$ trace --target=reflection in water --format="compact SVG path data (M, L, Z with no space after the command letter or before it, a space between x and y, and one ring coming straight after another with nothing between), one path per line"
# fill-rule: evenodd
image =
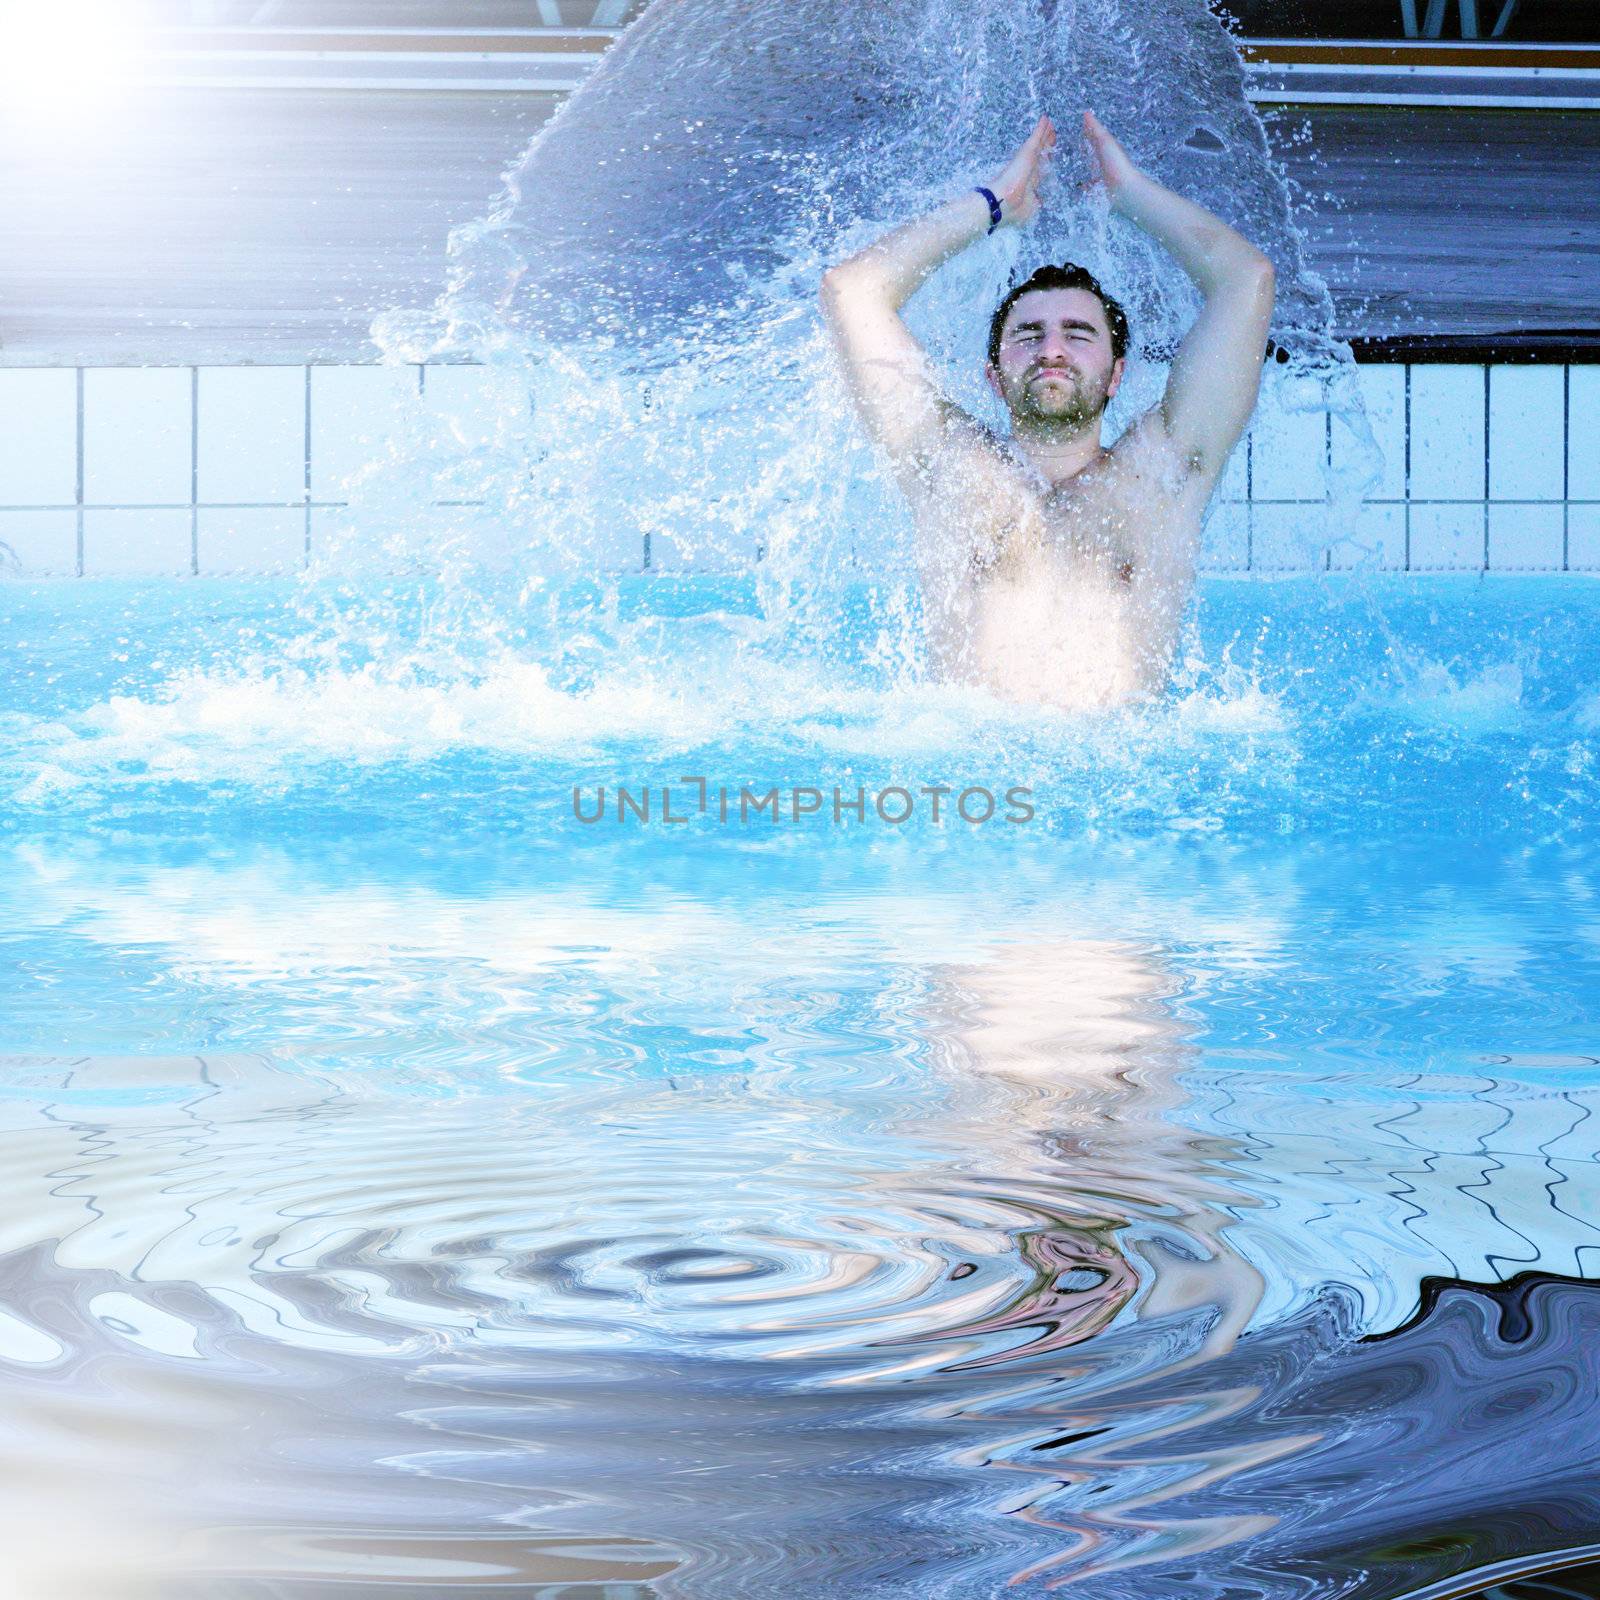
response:
M1150 1383L1230 1351L1261 1297L1261 1279L1223 1235L1246 1196L1225 1180L1226 1142L1196 1138L1169 1117L1184 1099L1177 1076L1195 1054L1167 1004L1179 986L1156 952L1123 942L1059 939L1003 944L982 961L943 970L939 985L943 1037L967 1065L1032 1091L1017 1104L1015 1124L1037 1133L1065 1192L1053 1227L1019 1237L1019 1250L1036 1277L1014 1303L962 1329L969 1334L1028 1330L1026 1340L957 1364L956 1371L993 1366L1026 1371L1033 1394L1025 1435L987 1446L982 1459L1023 1479L1005 1498L1005 1511L1062 1537L1056 1551L1020 1571L1018 1581L1085 1568L1085 1575L1139 1562L1140 1536L1195 1553L1241 1540L1270 1526L1273 1519L1249 1512L1191 1522L1167 1517L1165 1502L1187 1490L1290 1452L1302 1441L1269 1439L1241 1452L1215 1452L1203 1433L1185 1469L1154 1491L1146 1482L1129 1498L1107 1476L1108 1459L1093 1441L1110 1431L1087 1420L1076 1384L1056 1394L1063 1372L1039 1373L1038 1360L1098 1335L1134 1306L1134 1334L1151 1331L1116 1410L1123 1445L1172 1440L1230 1414L1237 1398L1220 1391L1182 1415L1141 1395ZM1077 1486L1110 1496L1085 1517L1066 1510L1063 1493Z
M1182 1099L1176 1076L1194 1053L1163 1003L1176 987L1149 950L1108 940L1035 940L996 944L981 961L938 969L932 1028L957 1063L1030 1091L1018 1100L1009 1125L1037 1133L1072 1201L1057 1233L1024 1234L1018 1246L1037 1276L1027 1296L967 1331L1035 1327L1045 1349L1069 1345L1106 1327L1145 1285L1138 1313L1147 1320L1205 1308L1215 1315L1205 1354L1229 1348L1260 1298L1260 1278L1220 1238L1231 1217L1218 1207L1247 1203L1244 1195L1219 1183L1225 1143L1208 1148L1165 1117Z
M30 1593L174 1597L402 1595L569 1584L664 1596L979 1596L1066 1584L1099 1596L1403 1594L1441 1575L1581 1543L1594 1416L1571 1377L1596 1315L1586 1286L1542 1279L1507 1322L1469 1284L1433 1295L1412 1325L1372 1320L1363 1283L1294 1208L1303 1169L1324 1213L1362 1215L1368 1250L1394 1226L1372 1209L1379 1166L1412 1239L1417 1281L1468 1242L1391 1129L1422 1126L1379 1078L1295 1086L1234 1070L1223 1116L1197 1006L1217 1037L1240 975L1272 966L1293 902L1276 876L1269 906L1238 879L1181 911L1182 939L1112 934L1145 919L1129 876L1114 907L1071 895L984 898L954 881L895 896L801 892L588 905L573 886L481 898L417 885L335 889L292 875L151 870L116 884L37 854L6 891L31 971L118 969L117 990L165 1009L121 1031L232 1040L192 1055L13 1055L0 1123L0 1394L14 1442L0 1458L8 1538ZM1318 1166L1303 1123L1339 1094L1341 1171ZM1528 1427L1541 1437L1540 1465L1510 1494L1503 1465ZM1559 1159L1565 1121L1526 1095L1537 1147ZM29 1005L13 1024L36 1039L65 1014Z
M1225 1249L1221 1167L1164 1120L1185 1046L1161 1002L1171 983L1142 952L1103 941L1002 944L960 964L904 965L888 991L858 990L871 1031L827 1027L836 993L786 1015L750 990L729 1021L744 1060L735 1076L541 1075L516 1062L517 1094L463 1095L426 1067L397 1094L345 1046L327 1067L302 1048L264 1055L14 1061L4 1250L10 1266L10 1414L29 1419L35 1469L18 1503L100 1519L93 1497L128 1506L116 1484L197 1479L182 1508L155 1495L129 1525L167 1525L200 1569L335 1574L344 1540L376 1579L402 1580L421 1560L460 1584L477 1564L512 1574L480 1544L498 1522L539 1535L538 1571L556 1571L559 1540L597 1541L662 1584L682 1565L684 1593L754 1592L744 1524L762 1521L764 1592L844 1577L864 1552L807 1530L847 1482L894 1521L925 1508L923 1479L881 1479L884 1464L916 1436L941 1500L975 1511L996 1498L988 1470L1007 1449L967 1408L1018 1369L1056 1360L1124 1314L1206 1328L1192 1349L1170 1336L1146 1376L1230 1343L1250 1311L1249 1271ZM580 1024L591 1064L667 998L674 975L641 972ZM156 1551L103 1538L109 1564L144 1571ZM74 1416L88 1406L101 1425L88 1480ZM991 1537L985 1571L1017 1565L1012 1536ZM1026 1542L1047 1560L1058 1525L1043 1517ZM516 1581L537 1581L519 1544Z

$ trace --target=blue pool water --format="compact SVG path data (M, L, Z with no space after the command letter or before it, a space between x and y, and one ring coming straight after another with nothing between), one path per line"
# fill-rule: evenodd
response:
M1600 1108L1600 858L1595 854L1600 590L1582 581L1413 577L1205 583L1180 679L1161 703L1091 718L1013 707L921 682L882 655L870 592L845 597L836 631L763 621L746 583L640 578L458 627L460 600L427 587L80 583L0 588L4 1205L0 1301L5 1526L21 1594L416 1597L480 1588L538 1596L995 1596L1445 1596L1596 1553L1596 1110ZM718 789L1028 789L1030 822L702 815L686 776ZM572 794L672 786L688 822L577 821Z

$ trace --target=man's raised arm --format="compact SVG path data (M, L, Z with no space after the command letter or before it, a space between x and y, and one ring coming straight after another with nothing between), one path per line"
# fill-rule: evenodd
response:
M1180 264L1203 293L1203 308L1175 354L1160 412L1167 434L1195 472L1214 482L1254 410L1274 300L1275 270L1266 256L1214 215L1168 189L1135 167L1125 150L1092 113L1085 113L1084 132L1098 159L1112 208L1158 241Z
M921 454L936 445L949 426L977 426L942 395L930 361L900 317L900 309L935 269L992 229L988 201L976 189L897 229L823 275L822 306L844 360L853 395L868 430L902 476ZM1048 118L1041 118L1029 137L990 186L1000 205L1002 226L1024 223L1038 210L1037 186L1056 133Z

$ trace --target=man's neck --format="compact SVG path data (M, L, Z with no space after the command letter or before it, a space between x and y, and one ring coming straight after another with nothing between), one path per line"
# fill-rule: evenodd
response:
M1014 420L1013 443L1020 454L1053 486L1066 482L1101 459L1105 453L1101 443L1101 419L1097 417L1093 424L1073 430L1060 427Z

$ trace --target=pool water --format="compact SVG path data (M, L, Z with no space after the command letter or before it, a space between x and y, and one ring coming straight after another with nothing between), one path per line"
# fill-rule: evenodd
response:
M1600 914L1596 821L1600 590L1581 581L1413 577L1206 583L1175 687L1159 704L1081 718L926 685L886 655L864 592L831 642L763 622L745 584L641 578L469 627L437 592L215 582L6 584L0 890L5 1071L0 1341L5 1526L20 1595L425 1596L478 1588L540 1596L1123 1596L1444 1596L1599 1554L1595 1395ZM931 818L925 788L1028 792L1028 820ZM864 812L793 814L793 791L838 789ZM780 817L738 814L742 789L780 791ZM614 810L617 787L657 794L650 820ZM873 806L891 788L917 802L903 823ZM735 796L726 821L688 779Z

